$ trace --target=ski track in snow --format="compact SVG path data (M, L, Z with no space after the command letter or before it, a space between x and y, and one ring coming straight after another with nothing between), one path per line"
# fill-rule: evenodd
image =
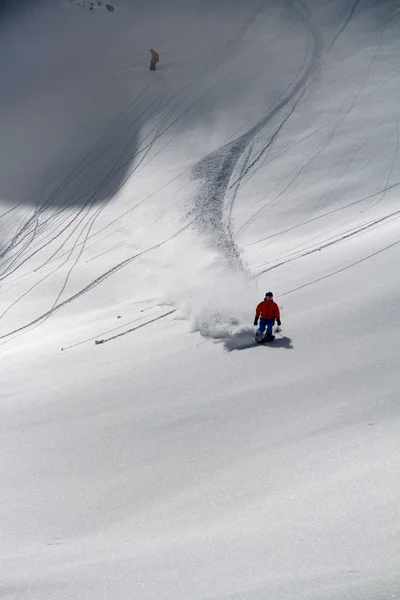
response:
M184 230L189 228L193 224L189 223L171 237L141 252L132 256L113 267L98 277L78 292L63 301L55 302L50 309L24 325L8 332L0 336L0 340L5 340L1 343L6 343L17 336L43 323L53 314L68 304L79 298L102 283L112 275L143 255L162 246L180 234Z
M16 330L11 330L0 338L6 338L46 320L52 313L81 295L133 260L174 238L175 234L160 244L147 248L113 267L77 293L62 302L59 301L65 289L73 270L80 259L89 239L93 237L92 230L96 221L111 199L110 197L96 207L96 199L102 188L94 189L88 198L76 197L79 189L73 189L66 195L74 199L71 203L67 202L56 208L58 194L74 183L76 177L81 175L87 165L97 161L96 147L103 141L99 140L76 169L71 172L67 180L61 184L49 195L45 197L46 179L42 190L37 192L38 197L34 209L20 205L0 215L0 221L5 218L3 225L7 236L7 223L18 216L22 222L13 232L8 242L4 242L0 255L1 264L0 273L0 282L4 291L11 276L37 255L44 253L45 259L34 271L30 271L11 281L11 287L32 275L46 269L51 263L57 263L54 267L19 297L0 315L0 319L24 297L65 266L67 270L63 282L51 308L29 323ZM158 139L171 127L170 118L174 118L173 122L180 118L174 115L186 96L193 88L193 81L191 81L165 101L161 101L160 97L149 101L146 109L139 119L135 116L133 137L147 123L156 118L156 123L144 138L135 155L138 159L134 166L126 175L122 185L138 170ZM113 135L117 140L127 128L132 128L132 116L137 97L131 103L115 120L103 137L107 138ZM109 179L115 171L127 166L129 143L118 161L111 165L109 171L104 175L102 187L106 186ZM59 247L50 256L46 256L47 247L53 247L59 238ZM190 227L190 223L179 229L177 234ZM139 201L129 212L141 205L143 201ZM163 113L167 109L166 114L157 120L157 115ZM52 169L50 165L47 177ZM95 236L102 232L103 227Z
M10 309L57 272L63 270L63 280L50 308L32 321L1 336L4 341L44 321L59 308L79 297L137 258L168 241L143 249L100 275L78 292L62 301L62 297L71 276L90 240L92 245L114 234L118 229L99 237L104 230L122 217L121 228L127 225L126 216L149 198L145 198L94 234L93 229L98 218L109 203L110 197L96 207L96 198L117 170L126 169L131 159L129 139L116 164L112 164L104 176L100 188L95 188L86 198L79 198L79 209L73 204L57 206L58 194L68 191L67 196L74 198L79 191L74 185L85 169L99 159L96 150L102 140L99 140L65 180L46 196L46 187L51 184L51 164L41 190L37 191L34 209L21 204L0 215L0 230L8 241L2 241L0 279L3 290L11 289L35 273L45 270L45 274L6 308L0 318L4 318ZM296 0L289 3L292 13L302 24L307 34L307 52L302 66L294 81L288 83L271 109L249 130L204 158L192 169L193 179L199 181L198 191L193 194L194 209L188 215L189 222L169 239L188 228L193 219L201 236L222 255L230 268L244 270L240 251L235 236L252 222L266 207L261 207L235 235L231 223L231 212L239 189L244 181L252 175L276 142L280 132L293 114L321 66L323 58L346 28L356 12L359 1L356 1L324 50L319 34L312 23L310 12L304 2ZM134 138L145 125L155 119L155 124L135 151L136 162L133 169L128 172L121 186L138 171L158 140L190 110L202 97L198 99L182 112L178 110L184 98L188 98L207 74L203 74L185 84L175 93L164 101L160 95L148 101L148 89L144 88L113 122L103 136L111 144L118 142L126 129L132 130L130 139ZM392 212L381 219L375 219L365 225L357 226L343 234L322 240L313 247L289 254L258 271L258 275L355 235L396 214ZM34 270L18 275L19 270L32 259L42 253L45 258ZM367 72L356 96L347 112L341 118L341 122L356 103L368 76ZM253 157L253 142L261 135L266 138ZM92 260L121 246L122 242L90 258ZM60 243L50 256L46 255L47 248L54 245L58 239ZM147 105L139 115L134 114L138 103ZM174 138L175 133L150 160L154 159ZM339 124L338 122L324 144L328 144ZM379 51L379 46L371 60L370 71ZM264 237L260 242L282 235L284 233ZM313 220L311 214L308 219L296 227ZM389 184L390 172L385 183Z
M311 188L319 175L317 160L335 137L350 111L361 104L367 81L380 53L379 39L355 76L353 95L332 107L330 119L309 153L293 151L266 192L262 179L273 160L296 146L299 139L280 141L297 116L293 129L308 138L308 123L301 111L328 52L335 52L364 8L376 13L378 22L381 0L334 2L340 13L324 45L313 14L334 0L282 0L298 27L304 25L307 51L269 106L200 160L185 161L180 173L167 171L175 156L163 153L185 128L184 117L215 86L208 85L206 72L191 80L188 75L177 92L146 89L133 101L147 106L137 115L131 103L104 134L111 145L132 129L132 139L105 172L102 184L75 203L59 203L57 193L73 198L86 166L96 161L98 146L51 193L52 165L41 188L30 200L0 214L0 292L12 300L2 303L0 319L16 318L9 330L0 333L1 346L35 329L33 334L6 350L2 425L4 499L1 514L5 575L0 590L6 598L35 600L399 600L398 552L399 459L396 336L398 334L398 290L396 279L400 239L396 229L400 215L397 200L400 139L395 100L390 131L379 138L378 148L368 146L356 178L382 152L378 167L360 190L345 186L357 154L363 151L364 140L357 140L354 154L336 145L337 163L318 190ZM168 296L168 284L157 279L159 263L167 278L185 275L177 253L187 253L182 264L221 302L221 309L189 336L187 322L175 322L176 303L147 294L147 277ZM250 310L255 284L250 291L232 287L241 296L230 304L230 281L252 283L264 274L279 298L288 297L287 315L282 315L292 339L276 328L274 344L255 347L254 330L248 320L243 327L238 312ZM166 169L148 193L146 186L113 213L109 198L102 197L115 171L126 173L121 186L154 162ZM202 272L205 245L219 256L217 268ZM38 328L57 312L95 290L72 310L68 309L37 334ZM134 151L134 167L130 164L133 139L143 127L147 136ZM136 222L144 214L144 242L136 247ZM263 12L252 12L239 31L243 35ZM248 275L241 252L249 249L252 279ZM254 184L255 200L243 194L245 184ZM235 208L244 209L237 231ZM144 300L134 296L144 280ZM325 280L343 273L336 286ZM298 208L296 192L307 200ZM133 280L125 289L122 274ZM270 230L266 212L272 205ZM310 287L312 293L291 294Z
M257 277L285 264L344 241L370 229L379 226L386 221L398 218L398 211L391 211L380 217L371 219L365 223L360 223L349 229L342 231L346 224L356 219L360 220L360 216L376 207L384 198L387 192L397 187L400 183L388 184L394 171L394 167L399 151L399 126L397 121L396 131L397 141L394 151L393 157L386 176L383 189L346 205L315 217L312 216L327 204L334 191L324 199L325 191L307 218L288 228L269 235L252 242L243 247L250 247L268 240L272 242L277 240L287 233L296 229L357 204L362 203L359 213L350 217L340 224L336 224L331 230L337 234L332 237L325 237L307 249L307 240L299 244L301 251L292 251L287 255L283 255L269 263L265 262L262 269L254 266L255 272L253 276ZM263 203L259 209L236 231L236 235L242 232L273 203L277 202L284 192L288 191L292 186L302 171L307 170L316 157L330 144L336 132L351 112L365 98L362 94L381 50L384 38L392 23L391 17L383 24L379 24L379 6L377 6L377 27L380 32L377 45L361 78L360 84L349 106L340 116L321 148L318 149L314 156L302 165L300 169L281 192L271 200ZM351 8L349 13L321 54L321 64L337 39L344 31L354 16L360 1L356 1ZM349 171L353 160L362 147L360 147L355 154L347 163L343 172L342 177ZM365 208L364 204L373 197L379 197L376 201ZM246 176L254 164L254 160L249 167L242 167ZM234 184L238 189L243 178L239 176ZM267 148L262 148L255 160L262 156ZM283 154L285 149L278 151ZM292 195L295 191L293 187Z
M285 122L289 119L303 96L310 81L319 68L322 52L322 48L318 33L311 24L309 11L304 3L297 0L291 3L291 8L303 24L308 34L307 53L301 69L294 82L288 84L275 105L255 126L235 140L227 144L216 152L204 158L193 170L193 177L204 182L194 199L194 210L197 226L201 234L206 236L209 243L223 255L229 267L235 269L243 269L240 251L234 239L230 217L236 193L228 194L230 184L241 159L254 140L277 116L278 122L258 156L249 167L247 160L235 180L236 190L245 175L254 167L265 151L272 146ZM286 113L279 118L282 112Z

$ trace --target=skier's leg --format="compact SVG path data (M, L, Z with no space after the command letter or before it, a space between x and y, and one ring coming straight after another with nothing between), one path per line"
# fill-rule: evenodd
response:
M268 319L266 323L267 327L267 334L268 336L272 336L272 332L274 323L276 321L269 319Z
M261 318L260 317L259 326L258 332L262 335L264 333L266 325L267 325L267 321L265 319Z

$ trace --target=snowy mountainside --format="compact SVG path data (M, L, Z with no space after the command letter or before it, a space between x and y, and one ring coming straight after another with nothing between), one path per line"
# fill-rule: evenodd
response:
M0 29L2 95L0 99L0 293L2 502L0 509L2 592L6 599L275 600L391 600L400 598L398 567L400 452L398 341L400 284L397 275L399 259L399 21L396 1L242 0L117 0L90 11L90 2L44 0L7 13ZM281 309L282 329L271 346L254 345L254 309L269 288ZM156 73L148 71L152 46L161 54Z

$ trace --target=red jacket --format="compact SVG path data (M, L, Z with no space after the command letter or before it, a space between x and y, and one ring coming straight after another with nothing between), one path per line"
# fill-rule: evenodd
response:
M280 319L280 313L278 305L272 300L265 300L258 304L256 311L256 317L264 319L273 320Z

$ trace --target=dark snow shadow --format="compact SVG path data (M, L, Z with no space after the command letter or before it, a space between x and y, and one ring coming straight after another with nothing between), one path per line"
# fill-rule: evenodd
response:
M228 332L224 333L221 332L218 336L214 335L209 335L201 334L205 337L213 339L214 343L222 343L226 351L231 352L237 350L244 350L257 347L270 348L283 348L289 350L294 349L291 339L278 332L276 335L275 340L271 343L256 344L255 339L255 329L247 328L239 332L233 334Z
M0 0L0 26L6 20L16 13L18 11L29 8L35 4L35 0Z
M293 347L291 339L285 336L277 336L273 342L271 343L256 344L254 338L254 331L249 332L242 332L228 337L222 340L226 351L231 352L235 350L244 350L255 347L270 348L283 348L289 350L293 349Z
M151 82L147 80L148 55L142 57L132 39L133 10L126 10L124 15L75 10L68 3L36 2L37 6L19 0L15 3L8 0L4 18L0 19L0 49L7 58L0 67L2 90L0 101L0 128L2 132L0 151L0 198L12 206L22 202L39 210L48 208L65 209L100 204L112 198L128 179L133 159L141 161L151 146L154 136L145 141L143 148L139 148L139 132L161 107L162 99L148 88ZM143 74L140 78L132 74L121 77L115 76L115 69L130 56L140 56Z

